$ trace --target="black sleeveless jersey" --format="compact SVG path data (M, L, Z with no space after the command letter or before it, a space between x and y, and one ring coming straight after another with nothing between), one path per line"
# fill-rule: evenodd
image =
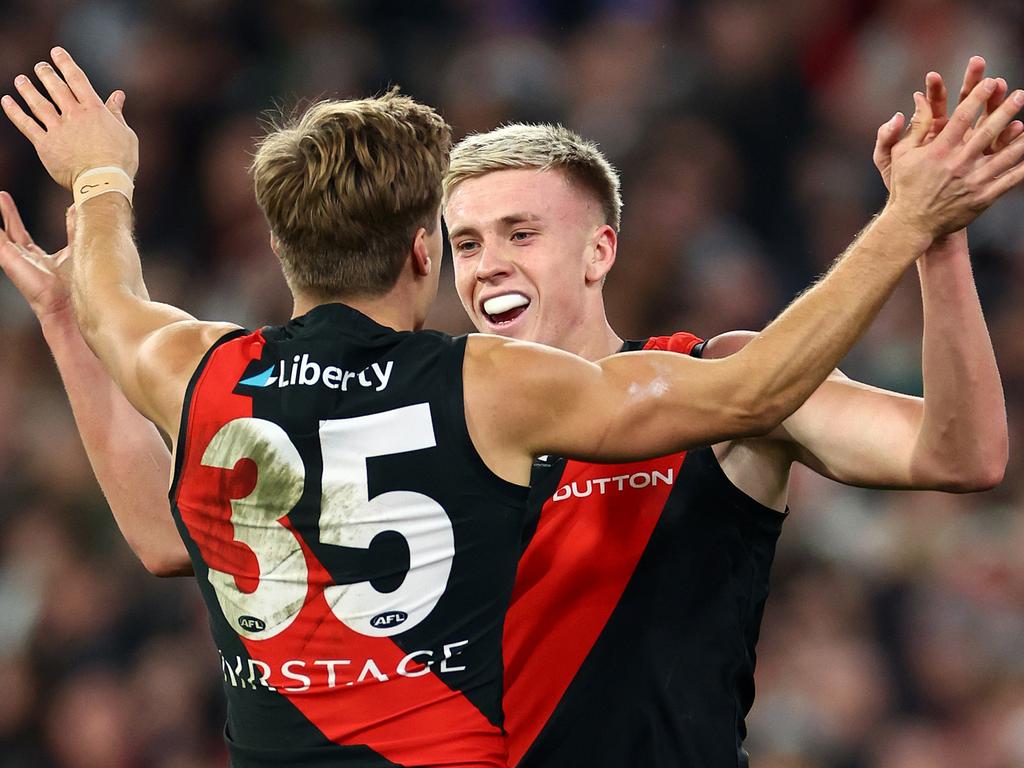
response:
M227 334L207 354L190 383L185 400L171 499L176 521L191 557L220 654L228 707L226 734L233 767L271 766L448 766L497 768L507 763L501 711L502 674L501 633L521 546L527 491L493 476L472 446L464 417L462 367L466 340L432 332L394 332L343 304L323 305L281 327Z
M531 515L505 630L506 720L512 768L624 768L733 768L746 766L744 718L753 701L755 647L768 590L768 575L784 516L751 500L726 479L710 447L645 461L611 466L553 459L534 464ZM657 349L700 355L700 339L683 333L625 344L624 350Z

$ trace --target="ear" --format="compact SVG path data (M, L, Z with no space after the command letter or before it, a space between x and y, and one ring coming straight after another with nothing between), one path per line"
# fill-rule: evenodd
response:
M427 242L427 234L426 229L421 227L416 232L411 251L412 266L415 274L419 277L426 277L431 274L432 264L430 253Z
M617 235L615 231L610 225L604 224L595 231L594 240L589 256L586 272L586 279L588 283L602 283L615 262L617 249Z
M270 246L273 252L276 256L280 257L280 249L279 242L274 233L272 231L270 234Z

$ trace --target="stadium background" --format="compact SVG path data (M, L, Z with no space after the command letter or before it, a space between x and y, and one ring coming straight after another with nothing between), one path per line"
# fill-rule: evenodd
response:
M154 3L29 0L0 3L0 76L9 81L59 41L78 57L101 90L126 89L126 116L141 137L142 163L136 198L138 232L150 293L206 317L254 325L286 320L290 307L245 170L263 109L319 95L364 95L394 84L441 109L460 135L508 120L558 120L598 141L623 174L626 205L619 260L606 289L613 326L631 336L685 329L707 336L732 328L759 328L835 257L885 198L870 160L875 128L897 109L908 110L926 71L938 68L956 88L969 54L980 53L1016 87L1024 76L1024 8L1018 0L720 0L371 2L192 0ZM1024 196L1018 194L994 208L971 233L974 261L1009 400L1012 453L1006 480L995 492L966 496L857 491L797 471L762 636L749 744L757 768L1010 768L1024 766L1024 468L1020 450L1024 417ZM159 580L144 573L117 534L89 468L36 322L10 284L0 279L0 737L0 768L204 768L224 765L219 673L198 594L189 580ZM920 392L920 305L916 279L910 275L844 368L856 378L908 392ZM58 248L67 196L45 178L28 144L4 122L0 129L0 186L14 192L39 243ZM469 330L448 279L431 324L453 332Z

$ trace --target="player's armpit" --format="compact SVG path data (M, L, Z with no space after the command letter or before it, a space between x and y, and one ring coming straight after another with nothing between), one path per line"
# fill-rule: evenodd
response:
M742 361L703 361L670 352L639 352L614 355L595 364L551 348L482 335L469 337L464 366L467 423L480 455L498 475L514 482L527 483L531 457L549 453L588 461L613 462L643 459L723 439L763 433L774 414L757 414L744 382L750 379Z

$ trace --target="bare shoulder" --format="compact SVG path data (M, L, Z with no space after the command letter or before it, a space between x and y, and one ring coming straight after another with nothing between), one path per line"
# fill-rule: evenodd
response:
M206 322L193 319L184 319L159 328L147 336L140 346L135 380L138 388L136 406L167 434L173 437L176 433L185 391L192 376L203 357L213 344L226 334L240 328L235 324L219 322Z
M512 339L495 335L478 333L467 336L466 359L467 363L484 371L500 371L514 378L546 377L559 375L562 367L597 367L573 354L551 347L531 342Z
M726 357L737 352L748 344L758 333L747 330L735 330L716 335L706 341L702 357L709 359L716 359Z
M567 352L543 345L486 334L472 334L468 338L464 363L464 385L468 396L477 395L476 399L494 404L501 403L508 407L521 408L545 403L549 405L558 400L563 390L581 386L588 376L601 374L599 367Z
M572 426L566 422L577 398L572 393L587 390L589 376L600 377L600 368L576 356L550 347L484 334L473 334L468 337L463 367L463 380L466 420L472 441L487 465L499 476L514 483L525 484L529 481L529 470L539 444L549 448L557 442L551 433L557 429L572 431Z

